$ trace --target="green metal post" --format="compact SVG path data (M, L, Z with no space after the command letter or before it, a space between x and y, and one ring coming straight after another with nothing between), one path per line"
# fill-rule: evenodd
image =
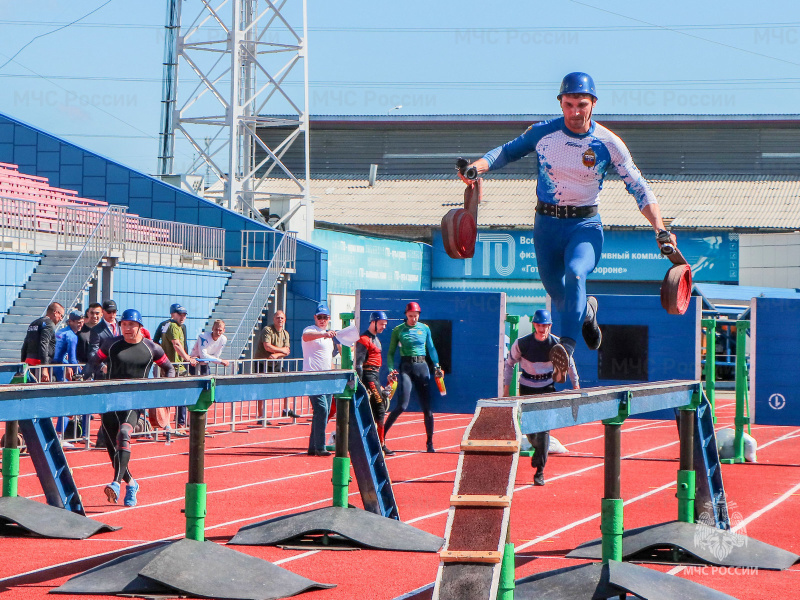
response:
M750 325L750 321L737 321L736 377L735 379L736 397L735 434L734 441L734 463L744 463L744 443L743 434L745 425L749 425L750 420L746 413L745 403L747 398L748 378L748 371L746 359L746 341Z
M609 560L621 561L623 549L622 541L624 530L623 507L623 501L621 497L621 425L629 415L631 393L627 392L625 397L621 399L617 417L603 421L604 427L604 495L601 501L601 533L602 563L607 564Z
M518 338L519 334L519 323L520 317L516 315L507 315L506 320L510 325L509 337L510 341L509 346L509 353L514 343ZM518 364L514 366L512 379L509 388L509 395L513 397L518 395L518 386L519 366Z
M501 564L500 578L497 596L497 600L514 600L515 580L515 563L514 544L507 542L504 547L504 552Z
M3 497L16 497L18 493L19 459L20 451L18 447L18 421L10 421L6 423L5 432L5 446L2 453L3 459L2 467L3 485L2 493Z
M716 364L715 366L716 350L716 319L702 319L701 326L706 328L706 359L704 372L706 385L706 395L709 401L711 408L713 417L713 421L716 425L717 420L715 408Z
M215 381L212 379L207 390L202 391L197 403L189 408L190 421L189 458L189 466L188 481L185 488L185 496L186 538L198 541L204 541L207 489L204 480L204 462L205 434L208 408L214 403Z
M333 507L348 508L350 473L350 460L348 452L349 422L350 403L354 395L354 388L347 387L342 394L337 395L336 432L335 456L333 462L332 482L333 486ZM342 368L349 370L353 368L352 352L350 347L342 347ZM354 313L340 313L344 327L348 327L355 317Z
M5 444L2 454L2 475L3 479L2 494L3 497L16 497L18 493L19 461L20 452L18 442L19 429L17 420L6 422L5 431ZM27 383L27 365L23 365L23 373L12 378L11 383L14 384Z
M677 479L678 521L689 523L693 523L695 519L695 476L694 463L695 409L680 409L679 416L680 458Z

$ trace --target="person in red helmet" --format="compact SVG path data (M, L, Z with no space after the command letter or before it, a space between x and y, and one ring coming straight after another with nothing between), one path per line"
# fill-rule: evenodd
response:
M429 327L419 321L421 308L417 302L408 302L405 312L406 320L393 329L387 356L387 365L392 375L398 377L400 385L399 401L387 418L384 428L385 435L399 416L408 407L412 385L416 389L419 402L423 412L427 439L426 444L427 452L434 452L433 440L434 422L430 398L430 373L426 360L426 354L435 364L435 377L443 375L439 362L438 354L434 345ZM400 345L400 363L399 372L394 369L394 353Z

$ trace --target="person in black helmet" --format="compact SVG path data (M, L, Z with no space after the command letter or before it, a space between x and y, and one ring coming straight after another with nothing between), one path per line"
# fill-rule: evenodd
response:
M122 335L105 339L86 367L89 377L100 370L102 364L107 364L108 379L146 379L153 364L158 365L164 377L175 377L175 369L160 346L144 337L142 318L139 310L129 309L123 312L119 327ZM109 502L118 503L121 482L125 481L127 485L124 501L125 506L136 506L139 485L132 477L128 467L131 454L131 435L142 411L135 410L105 412L100 418L107 442L107 448L114 470L114 480L104 488L104 492Z
M553 347L559 344L559 339L551 333L552 321L550 312L546 310L537 310L532 319L534 331L530 334L516 340L510 350L504 366L504 396L510 396L510 385L515 364L520 364L519 395L524 396L555 392L554 379L554 365L550 358L550 353ZM544 486L543 472L547 461L549 441L549 431L526 435L534 451L531 461L532 466L535 470L534 485ZM579 389L579 380L574 361L570 356L568 372L574 389Z
M384 311L371 312L369 328L361 335L355 346L355 356L354 367L360 379L364 384L368 391L371 407L382 449L387 456L395 453L386 447L385 442L384 421L386 410L386 399L383 397L379 379L379 374L382 364L382 348L378 335L384 331L388 323L388 317Z
M554 346L552 360L560 375L565 374L580 333L590 349L598 349L603 339L597 321L597 300L586 295L586 277L597 267L603 244L603 228L598 211L599 195L608 169L614 169L622 179L642 214L655 230L659 247L665 243L675 243L675 236L666 232L657 201L649 186L634 163L624 142L608 129L592 120L592 112L598 99L594 81L587 73L575 72L564 76L558 96L563 116L533 125L517 138L491 151L470 165L480 174L499 169L532 153L537 167L536 214L534 229L534 245L541 280L561 318L561 343ZM458 174L466 184L472 183L462 174Z

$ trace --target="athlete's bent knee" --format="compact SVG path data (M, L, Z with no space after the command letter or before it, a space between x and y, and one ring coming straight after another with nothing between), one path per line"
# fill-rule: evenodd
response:
M133 432L134 428L131 424L126 422L121 425L119 432L117 436L117 446L118 450L123 451L130 451L131 447L131 436Z

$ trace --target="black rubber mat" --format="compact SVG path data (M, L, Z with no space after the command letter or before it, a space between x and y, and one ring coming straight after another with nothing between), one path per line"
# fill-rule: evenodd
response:
M184 539L170 545L159 553L157 560L152 561L141 570L139 574L191 596L215 598L227 600L267 600L288 597L313 589L333 588L336 584L323 584L300 576L266 561L233 550L212 542L200 542Z
M644 600L737 600L731 596L706 587L685 579L633 564L610 561L607 566L597 563L565 568L538 574L517 581L514 596L515 600L603 600L611 598L617 599L626 592Z
M608 584L608 569L600 563L573 566L537 574L516 581L514 595L515 600L601 600L609 598L618 598L623 591Z
M322 584L297 575L261 559L255 558L208 541L202 542L184 539L179 541L119 558L74 577L52 592L82 595L140 595L179 594L191 597L214 598L225 600L273 600L292 596L311 589L336 587L334 584Z
M439 586L439 600L484 600L491 597L490 596L495 565L489 564L465 563L449 563L442 573L442 577Z
M768 570L784 570L789 568L800 559L798 555L746 536L721 530L705 525L674 521L665 523L628 530L623 535L623 560L663 562L669 560L668 555L653 557L653 552L660 549L677 549L701 562L719 566L750 567ZM567 558L601 559L602 553L601 538L583 544L568 554Z
M85 539L100 532L113 531L120 529L69 511L63 508L58 508L21 497L0 497L0 524L12 523L27 531L42 537L64 539ZM8 535L14 529L6 526L3 530L4 535Z
M334 533L364 547L383 550L422 552L437 552L444 543L444 539L396 520L381 516L356 508L329 507L276 518L242 527L229 543L233 545L276 545L311 534Z
M91 569L70 579L61 586L50 591L53 593L99 595L128 594L166 594L174 591L168 587L141 576L139 572L152 561L166 548L166 544L158 547L137 552L123 556Z
M671 575L645 567L621 562L609 561L609 578L610 584L646 600L737 600L731 596L683 578Z

